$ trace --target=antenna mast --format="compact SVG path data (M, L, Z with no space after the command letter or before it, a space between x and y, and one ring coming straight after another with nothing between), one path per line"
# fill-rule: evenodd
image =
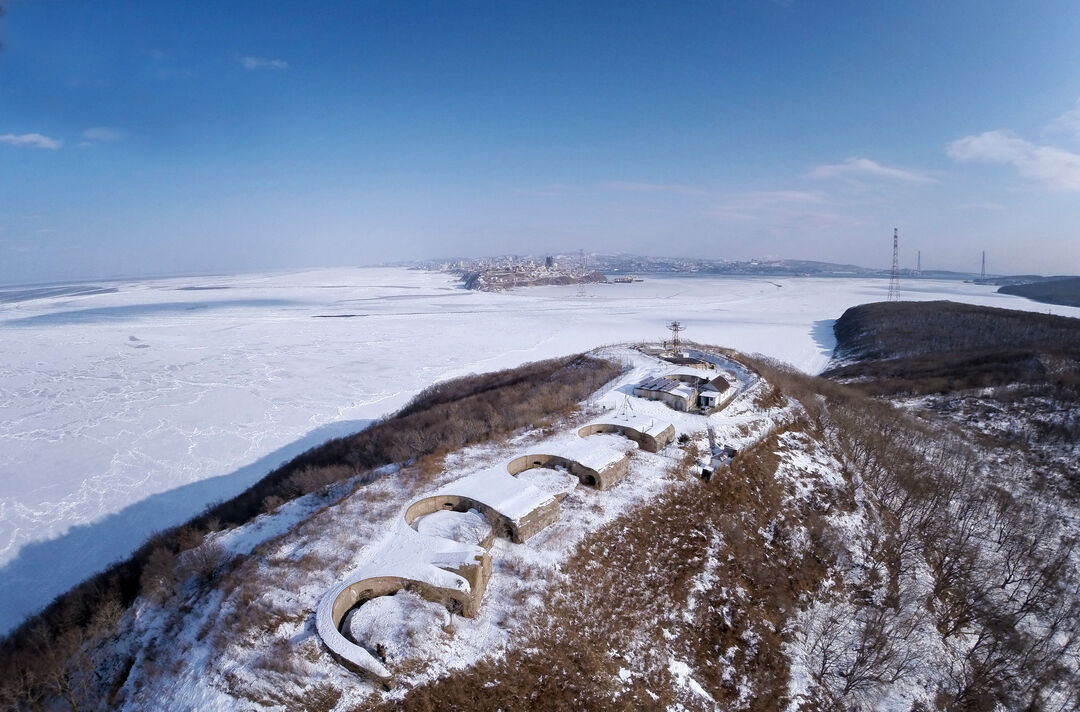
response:
M679 333L685 329L679 321L673 321L666 326L672 333L672 350L677 352L679 348Z
M892 264L888 295L888 302L899 301L899 282L898 237L898 228L894 228Z

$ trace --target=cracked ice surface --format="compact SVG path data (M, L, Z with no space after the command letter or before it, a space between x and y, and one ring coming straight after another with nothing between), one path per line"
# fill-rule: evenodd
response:
M375 268L96 283L106 290L18 296L19 288L0 288L0 570L0 634L73 584L133 550L152 532L182 522L209 504L237 493L292 456L331 437L346 434L393 410L434 381L588 349L606 343L663 338L667 321L678 317L692 339L775 356L814 373L824 367L831 349L831 321L851 305L884 299L888 281L863 279L656 277L631 285L588 285L582 298L578 286L533 288L503 295L459 290L447 275ZM903 298L954 300L1044 311L1047 306L995 293L992 287L926 280ZM1054 312L1080 316L1080 310L1053 306Z

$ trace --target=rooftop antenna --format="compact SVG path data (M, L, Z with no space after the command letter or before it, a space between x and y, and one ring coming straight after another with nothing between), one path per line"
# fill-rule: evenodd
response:
M672 350L677 352L679 348L679 333L685 330L685 328L679 321L672 321L666 326L672 333Z
M986 279L986 254L984 249L982 253L981 278Z
M898 253L898 228L894 228L892 266L887 300L890 302L899 301L899 276Z

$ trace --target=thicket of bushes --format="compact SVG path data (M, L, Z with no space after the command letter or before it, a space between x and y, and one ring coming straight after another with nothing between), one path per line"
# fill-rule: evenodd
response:
M889 629L911 630L924 621L935 629L948 656L938 662L943 674L934 700L940 709L990 710L999 709L1072 709L1080 703L1080 677L1069 662L1080 656L1080 577L1071 562L1077 543L1064 528L1056 495L1035 488L1021 477L986 478L980 457L956 437L926 428L881 404L852 401L831 404L832 441L848 466L865 482L882 515L883 534L873 555L887 563L895 596L880 608L880 623L870 634L884 635L886 645L902 649L907 641L887 638ZM930 595L924 601L914 579L916 570L930 571ZM906 653L910 669L935 663L916 654Z
M244 524L265 511L336 482L365 474L372 478L372 470L391 463L413 461L510 434L521 428L540 426L575 409L578 403L621 372L620 365L583 354L528 364L519 368L457 379L425 390L399 412L356 434L329 441L302 454L273 471L239 495L211 507L187 523L155 535L129 557L60 596L4 640L0 649L0 709L41 710L51 701L64 700L73 709L98 707L81 687L93 687L94 674L91 651L114 632L121 613L141 592L151 598L168 596L179 568L212 569L215 564L183 555L202 544L207 533Z
M1080 676L1071 662L1080 658L1080 574L1072 563L1078 544L1067 528L1057 493L1043 488L1044 479L1022 471L987 478L983 457L965 434L954 432L942 423L922 423L887 403L868 399L852 388L796 373L769 361L756 361L754 367L787 394L798 398L826 432L825 442L865 490L876 510L880 533L866 542L863 555L882 566L884 598L849 602L837 607L813 629L798 632L810 651L823 706L844 709L872 708L876 693L905 676L939 670L933 703L941 710L1074 709L1080 704ZM915 643L919 631L935 631L945 656L933 657Z
M944 301L925 302L886 302L866 304L848 308L833 327L837 342L837 356L850 359L875 360L973 350L1023 350L1052 353L1080 354L1080 320L1054 315L970 305Z
M836 357L853 361L823 373L826 378L851 381L864 391L875 395L945 393L959 390L1017 384L1045 384L1076 393L1080 388L1080 320L1058 316L944 302L871 303L848 309L835 324Z
M998 289L999 293L1022 296L1039 302L1075 306L1080 306L1080 277L1068 277L1068 278L1048 280L1033 283L1003 286Z

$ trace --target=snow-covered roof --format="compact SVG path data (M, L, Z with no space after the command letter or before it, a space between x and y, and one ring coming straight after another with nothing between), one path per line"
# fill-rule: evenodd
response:
M686 399L690 399L694 397L696 393L696 389L692 386L688 384L661 376L652 376L641 382L637 387L644 390L670 393Z
M515 523L519 522L530 513L552 501L553 497L545 492L517 480L507 472L505 464L501 464L480 471L443 486L433 495L453 495L466 497L486 505L503 515Z
M638 384L637 388L644 390L670 392L674 390L680 383L672 379L669 379L663 376L651 376Z
M592 420L586 425L616 425L630 428L653 437L657 437L673 424L668 421L627 412L619 415L607 415Z
M637 444L619 435L603 434L596 434L584 439L575 435L573 438L566 438L542 452L573 460L597 472L601 471L623 459L627 451L636 448Z

